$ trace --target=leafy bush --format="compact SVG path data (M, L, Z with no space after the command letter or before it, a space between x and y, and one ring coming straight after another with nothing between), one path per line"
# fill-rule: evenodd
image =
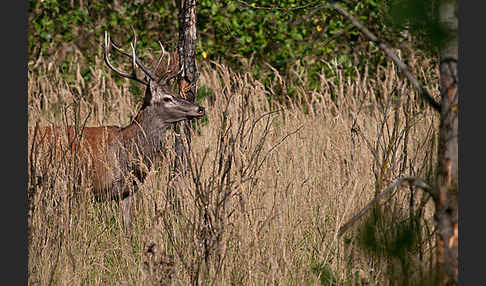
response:
M273 81L276 72L291 83L282 89L283 97L295 95L294 85L299 82L295 75L305 73L306 81L310 83L306 88L312 90L319 89L319 74L323 72L331 77L334 72L328 63L335 59L344 75L351 77L357 67L360 71L368 64L370 74L385 61L383 54L354 28L351 23L336 11L327 7L324 2L299 0L259 0L255 1L241 0L202 0L197 3L197 29L198 33L197 56L199 61L222 61L235 70L249 70L266 85ZM138 37L138 50L142 56L149 51L154 52L159 50L158 40L170 50L175 50L178 39L178 10L176 1L150 1L146 0L130 1L101 1L97 0L84 2L61 0L30 1L29 6L29 60L34 61L41 55L54 58L58 67L71 59L71 55L78 49L84 56L86 61L80 63L82 69L87 75L87 67L93 65L95 55L99 55L104 31L110 31L115 42L126 46L132 38L130 26L136 30ZM372 31L386 38L392 38L401 35L386 27L402 27L387 20L385 12L391 15L397 10L389 8L386 0L366 0L342 3Z

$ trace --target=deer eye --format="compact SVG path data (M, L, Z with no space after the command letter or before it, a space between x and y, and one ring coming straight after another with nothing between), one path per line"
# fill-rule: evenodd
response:
M166 97L163 97L163 101L167 103L173 100L172 99L172 98L168 96L164 96Z

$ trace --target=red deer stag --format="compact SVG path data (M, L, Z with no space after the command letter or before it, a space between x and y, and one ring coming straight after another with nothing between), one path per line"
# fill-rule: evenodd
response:
M113 43L105 31L104 60L108 67L120 76L138 81L146 86L143 104L137 115L129 125L125 127L112 126L92 127L82 128L77 135L73 126L63 127L41 127L35 133L35 142L44 152L64 150L68 150L75 154L81 168L87 172L95 197L99 200L121 200L120 207L124 226L130 225L133 196L130 190L137 190L136 177L139 182L143 182L147 173L146 167L150 167L152 162L163 150L165 134L171 124L182 120L202 117L205 113L205 109L177 95L170 90L169 81L180 73L177 59L173 55L171 64L171 55L165 51L161 43L162 54L152 70L148 69L136 55L136 34L134 30L134 39L131 45L131 52L126 52ZM113 66L110 61L110 52L112 48L131 59L132 67L131 73L124 72ZM144 72L145 76L141 79L136 72L136 65ZM167 61L163 58L167 54ZM134 178L127 181L126 178Z

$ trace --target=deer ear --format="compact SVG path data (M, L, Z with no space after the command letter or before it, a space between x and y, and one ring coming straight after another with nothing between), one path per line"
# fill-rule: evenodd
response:
M149 89L152 96L156 95L157 93L157 86L158 86L156 82L152 80L149 80Z
M162 93L163 93L161 88L160 84L155 81L151 80L150 82L149 80L149 87L151 94L152 101L153 100L159 100Z
M145 92L144 101L143 105L146 106L151 105L154 93L155 94L156 94L157 88L156 83L155 83L151 80L149 80L149 83L147 87Z

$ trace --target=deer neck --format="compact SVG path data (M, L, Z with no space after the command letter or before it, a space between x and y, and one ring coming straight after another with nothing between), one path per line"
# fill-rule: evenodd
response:
M165 136L166 132L170 125L170 124L157 117L149 108L142 108L132 122L126 127L121 129L122 136L125 140L124 145L135 152L139 151L145 157L151 158L162 150L164 146Z

